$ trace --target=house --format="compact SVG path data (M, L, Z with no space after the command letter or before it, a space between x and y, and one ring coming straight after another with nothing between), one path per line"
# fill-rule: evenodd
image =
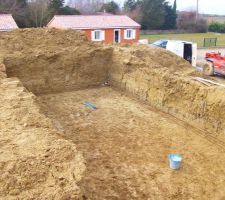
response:
M121 15L72 15L66 16L60 15L56 15L49 23L47 26L56 28L65 29L69 29L80 30L84 31L88 39L95 41L102 41L108 43L137 43L139 39L139 34L141 26L137 23L127 16Z
M14 29L17 29L18 27L14 19L13 19L12 15L8 14L0 14L0 32L10 31Z

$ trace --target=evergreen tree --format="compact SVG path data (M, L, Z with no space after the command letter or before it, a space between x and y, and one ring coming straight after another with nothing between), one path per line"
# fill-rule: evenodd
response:
M173 7L168 4L168 2L166 2L164 3L165 19L164 23L162 27L162 29L167 30L171 29L175 29L176 27L176 21L177 17L176 10L176 0L175 0L174 5Z
M172 25L173 23L172 27L173 29L177 28L177 0L174 1L173 10L173 12Z
M111 1L111 2L103 4L100 10L103 11L105 11L109 13L115 14L119 11L119 7L118 4L117 4L113 1Z
M176 14L177 12L177 0L174 1L173 10L174 14L178 15Z
M60 9L64 7L65 0L49 0L49 9L55 14L57 14Z
M80 15L80 13L77 9L69 7L70 6L67 6L63 7L59 9L57 14L62 15Z
M164 4L165 0L142 0L141 3L141 5L143 16L141 24L143 29L159 29L164 23L165 19Z
M130 11L134 10L137 6L138 2L135 0L126 0L124 4L124 10L126 11Z

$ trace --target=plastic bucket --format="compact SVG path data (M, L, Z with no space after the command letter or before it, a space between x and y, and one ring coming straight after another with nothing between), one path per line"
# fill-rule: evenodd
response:
M180 168L182 159L181 155L177 154L169 154L168 159L169 157L169 162L170 168L176 170Z

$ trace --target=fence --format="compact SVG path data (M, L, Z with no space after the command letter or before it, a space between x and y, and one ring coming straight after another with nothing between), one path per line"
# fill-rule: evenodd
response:
M204 34L198 33L200 34L148 34L144 35L144 34L140 36L140 39L148 39L149 43L152 43L156 41L161 39L176 40L190 41L191 42L196 43L198 44L198 48L211 48L216 47L221 48L225 48L225 34L215 35L217 34L209 33Z
M217 38L204 38L204 47L216 47L217 45Z

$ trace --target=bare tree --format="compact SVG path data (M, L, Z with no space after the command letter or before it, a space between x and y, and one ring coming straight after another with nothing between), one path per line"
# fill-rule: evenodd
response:
M207 32L208 27L207 20L200 16L199 15L197 21L196 18L196 11L183 11L178 14L177 23L177 25L178 29L187 30L185 31L192 32Z
M26 27L27 21L26 15L27 1L25 0L0 0L0 13L12 14L19 27Z
M23 5L22 4L24 3L20 2L19 2L15 0L0 0L0 13L8 13L13 14L17 12Z
M47 20L50 15L50 12L48 8L48 2L45 0L30 0L29 4L28 5L28 9L29 17L31 21L32 24L36 27L42 27L47 24L46 23Z
M69 6L75 8L81 12L82 13L87 14L91 14L96 12L100 10L101 6L105 3L110 1L108 0L69 0L68 3Z
M128 16L135 21L139 23L141 23L143 14L142 15L142 11L140 7L138 5L135 9L128 11L124 11L124 14Z

